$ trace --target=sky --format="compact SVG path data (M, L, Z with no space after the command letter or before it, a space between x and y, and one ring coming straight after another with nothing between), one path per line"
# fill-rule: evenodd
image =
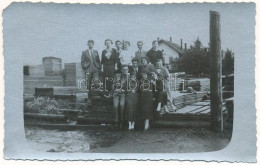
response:
M80 58L83 51L87 49L87 41L92 38L95 42L95 48L101 53L104 48L104 40L108 38L114 41L119 40L127 40L131 42L130 50L137 50L136 42L140 40L144 41L144 50L150 50L153 40L159 38L167 40L171 37L175 43L180 44L180 39L183 39L183 43L187 43L188 47L199 37L203 45L208 47L209 39L209 12L212 10L220 12L221 32L221 46L224 50L228 48L232 50L236 54L244 56L248 53L254 53L254 45L255 7L254 3L198 3L176 4L146 5L111 5L107 4L99 5L92 4L88 5L84 4L66 4L44 3L12 3L9 7L5 9L3 14L4 20L3 24L4 30L4 56L12 55L23 56L23 65L37 65L42 63L42 58L46 56L54 56L62 59L62 63L80 62Z

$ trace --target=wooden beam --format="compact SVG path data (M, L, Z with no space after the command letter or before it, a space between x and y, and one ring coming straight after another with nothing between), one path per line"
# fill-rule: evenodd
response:
M223 131L223 124L222 103L222 57L220 52L221 48L220 29L220 15L218 12L214 11L210 11L210 91L211 109L210 113L211 117L210 127L212 131L216 131L219 132Z

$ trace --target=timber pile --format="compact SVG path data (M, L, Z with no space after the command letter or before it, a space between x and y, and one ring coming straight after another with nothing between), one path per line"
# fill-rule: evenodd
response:
M28 75L32 77L43 77L45 75L44 70L44 69L43 65L32 65L28 66L25 67L28 67Z
M91 96L88 102L86 111L85 111L83 116L78 116L78 123L111 123L113 119L113 99L111 98L105 98L102 96L102 92L94 92L92 91L90 95L92 95Z
M207 120L207 121L210 120L210 114L211 110L210 105L210 101L202 101L184 107L179 109L175 112L170 112L161 116L160 120L171 120L180 119L185 120L190 119ZM229 111L231 111L227 109L226 104L224 101L222 104L222 109L224 117L228 117L229 115Z
M42 61L44 68L45 72L45 76L52 76L61 75L61 71L62 67L61 65L62 61L60 58L52 57L44 57L42 60Z
M195 91L201 91L201 86L200 81L195 81L187 80L189 81L185 81L184 84L184 90L183 87L183 83L182 81L179 85L179 91L187 90L188 87L192 87Z
M78 84L78 81L85 78L84 72L82 68L80 63L65 63L65 86L75 86L75 88Z
M93 91L89 93L90 99L86 93L76 93L75 97L68 102L74 103L74 108L70 109L62 109L62 115L63 115L62 119L56 119L59 120L63 120L68 119L72 121L77 121L77 124L106 124L113 123L113 99L104 98L102 95L102 92L93 92ZM201 92L202 93L185 94L181 96L174 98L174 103L178 109L176 112L170 111L170 113L163 114L163 118L158 119L161 120L171 120L176 117L181 118L187 119L188 118L192 118L199 115L205 109L207 113L210 109L209 103L205 103L208 105L201 105L201 107L192 104L199 102L201 104L206 104L200 102L202 98L205 93ZM193 113L191 108L198 108L198 113ZM30 114L27 118L34 118ZM45 120L46 120L45 116L39 116ZM49 90L49 94L53 92L53 88L51 92Z
M207 93L205 92L196 92L198 93L193 93L180 96L173 99L173 103L178 109L181 108L186 107L184 106L190 105L197 102L202 101L202 97Z
M80 88L74 87L53 87L53 91L54 95L76 95L77 93L81 93L84 92L79 89Z
M35 95L38 96L48 96L52 97L55 96L69 96L73 95L74 96L79 93L87 93L82 91L76 87L38 87L40 88L35 88ZM51 90L51 94L47 94L50 93Z
M45 87L45 88L48 87L62 86L63 84L63 78L60 76L50 76L38 77L24 76L24 80L23 78L24 84L24 93L25 95L29 95L33 96L35 93L35 88L38 87L38 88Z

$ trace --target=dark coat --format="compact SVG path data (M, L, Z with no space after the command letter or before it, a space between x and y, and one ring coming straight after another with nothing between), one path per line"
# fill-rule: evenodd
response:
M92 65L98 69L102 68L101 67L99 55L97 50L93 50L93 59L91 56L89 52L89 50L84 51L82 52L81 61L81 65L83 70L88 71L88 68Z
M112 77L113 79L115 72L115 64L116 64L118 60L118 56L116 51L114 48L111 50L111 54L110 58L107 58L106 56L107 50L104 50L102 51L101 64L105 65L104 66L104 77Z
M148 51L147 55L146 55L150 62L151 62L154 66L157 60L158 59L162 59L163 61L163 55L162 51L159 50L155 51L152 49Z
M137 80L143 79L142 78L142 66L138 66L138 71L137 72L135 71L133 66L129 66L129 72L130 74L135 73Z

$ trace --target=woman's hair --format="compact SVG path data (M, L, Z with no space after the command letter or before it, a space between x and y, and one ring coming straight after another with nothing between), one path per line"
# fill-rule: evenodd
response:
M138 60L135 56L131 61L133 64L134 61L138 62Z
M141 60L145 59L147 62L148 64L149 61L147 57L141 57Z
M110 39L106 39L104 43L105 45L107 41L110 41L112 45L113 43L114 42Z
M117 44L119 42L121 45L121 41L118 40L114 43Z
M124 43L124 45L127 44L130 46L131 46L129 41L124 41L123 45Z

